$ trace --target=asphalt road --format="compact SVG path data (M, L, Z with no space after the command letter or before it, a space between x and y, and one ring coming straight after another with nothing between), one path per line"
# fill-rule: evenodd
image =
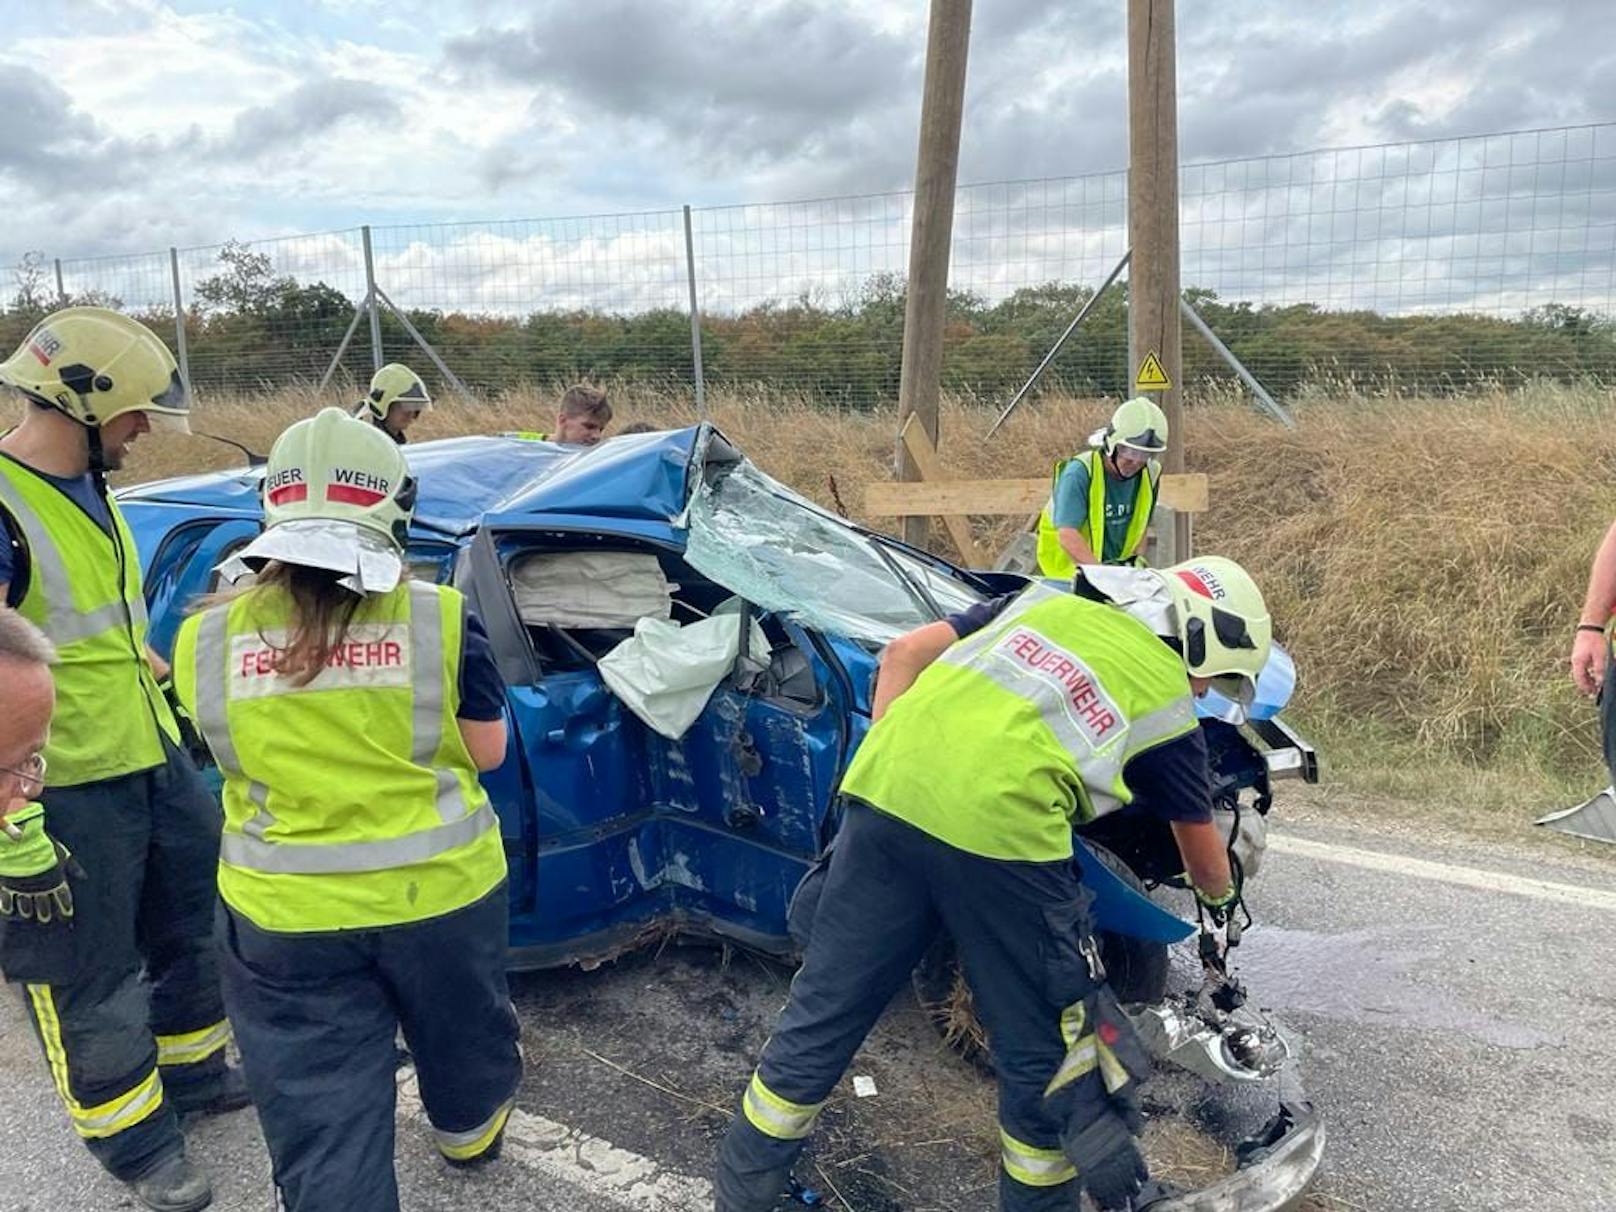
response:
M1580 855L1527 838L1484 841L1429 837L1429 827L1303 808L1283 814L1251 901L1259 922L1236 954L1254 1001L1272 1012L1299 1051L1297 1072L1330 1128L1325 1173L1311 1207L1330 1210L1616 1209L1616 1084L1611 1081L1616 1025L1616 855ZM399 1165L406 1209L583 1212L711 1208L706 1172L736 1094L784 996L789 973L740 953L670 945L596 970L520 977L515 986L529 1068L505 1160L481 1173L451 1172L435 1159L405 1074L399 1116ZM898 999L851 1072L875 1079L876 1095L859 1098L846 1081L828 1107L802 1172L829 1200L862 1212L972 1212L993 1207L992 1087L945 1050L908 997ZM0 998L0 1212L70 1212L135 1207L94 1165L66 1127L15 997ZM250 1111L191 1127L191 1152L214 1176L218 1209L270 1209L267 1156ZM1204 1160L1160 1130L1151 1138L1155 1155L1192 1173Z

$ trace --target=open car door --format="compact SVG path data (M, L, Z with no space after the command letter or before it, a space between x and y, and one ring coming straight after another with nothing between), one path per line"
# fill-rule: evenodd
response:
M670 525L628 518L489 516L465 551L456 578L486 625L505 682L513 732L510 759L486 779L502 821L512 868L513 967L596 962L665 932L687 929L724 936L764 950L787 952L786 906L801 876L833 831L832 800L847 751L853 694L823 640L798 624L751 606L686 563L681 534ZM762 652L749 641L690 726L675 738L655 732L607 687L598 662L631 635L642 617L687 622L709 617L728 601L739 634L762 638ZM617 578L610 593L585 570L603 568Z

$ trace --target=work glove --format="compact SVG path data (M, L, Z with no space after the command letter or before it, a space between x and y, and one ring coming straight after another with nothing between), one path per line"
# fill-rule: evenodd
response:
M44 809L36 803L7 818L22 833L19 841L0 837L0 918L32 921L45 926L53 921L70 922L74 914L73 896L67 877L84 878L84 872L67 848L49 836L44 829Z
M1113 1095L1095 1119L1079 1130L1068 1129L1061 1139L1063 1152L1076 1168L1079 1182L1100 1210L1126 1210L1149 1178L1149 1172L1137 1140L1143 1122L1136 1101L1130 1096Z
M1221 896L1212 896L1198 886L1194 886L1194 893L1198 902L1212 922L1214 926L1221 927L1227 923L1239 905L1241 900L1243 882L1238 863L1230 862L1230 883L1226 892Z

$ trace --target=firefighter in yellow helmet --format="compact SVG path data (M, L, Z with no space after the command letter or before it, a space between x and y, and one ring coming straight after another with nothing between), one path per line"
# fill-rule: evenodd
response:
M431 407L431 399L424 383L417 374L401 363L389 363L378 370L372 378L366 396L355 409L355 415L365 418L399 444L406 442L406 431L423 410Z
M394 1171L395 1033L401 1030L415 1059L421 1097L440 1151L451 1164L475 1164L497 1157L522 1071L504 967L508 921L505 856L496 818L477 773L499 766L505 756L504 693L486 636L456 589L407 579L404 549L416 491L400 448L368 425L329 408L285 430L271 450L263 482L265 530L224 571L255 571L255 583L184 621L175 643L175 683L224 776L224 826L218 864L224 993L270 1152L282 1209L396 1212L400 1204Z
M1147 397L1135 397L1118 406L1106 428L1091 436L1088 451L1056 463L1052 477L1050 502L1039 517L1037 558L1042 576L1070 580L1078 565L1142 563L1142 549L1154 507L1161 466L1155 457L1167 449L1168 425L1161 408Z
M131 444L156 427L186 431L189 402L173 356L145 325L109 309L73 306L46 317L0 367L0 382L22 395L25 419L0 439L0 594L56 645L57 708L21 840L0 835L0 878L57 879L71 894L72 913L26 923L0 903L0 971L19 984L69 1119L94 1156L149 1208L172 1212L203 1208L212 1197L208 1181L186 1159L178 1115L243 1107L248 1099L239 1074L225 1065L229 1030L222 1008L212 933L219 834L218 809L184 750L161 676L166 670L145 643L147 621L138 552L104 478L122 465Z
M1220 924L1240 893L1212 813L1206 748L1192 698L1213 685L1249 703L1271 644L1268 612L1257 586L1233 561L1204 556L1163 571L1085 566L1073 593L1038 584L894 639L883 654L870 727L841 784L843 820L812 918L804 961L719 1153L716 1212L766 1212L775 1207L820 1109L866 1036L941 927L952 935L994 1051L999 1085L1001 1164L998 1205L1007 1212L1065 1212L1078 1207L1080 1189L1101 1209L1127 1209L1149 1176L1136 1138L1141 1126L1135 1091L1145 1067L1143 1050L1105 983L1074 858L1072 826L1131 804L1166 817L1197 894Z

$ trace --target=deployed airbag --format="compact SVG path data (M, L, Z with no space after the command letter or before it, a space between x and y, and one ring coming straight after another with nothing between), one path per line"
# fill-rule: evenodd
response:
M668 619L671 614L673 584L668 581L656 556L648 553L599 551L572 552L526 554L511 562L510 577L518 611L524 625L605 629L634 627L643 619Z
M709 618L682 626L667 619L641 618L635 626L635 634L617 645L600 660L597 670L605 683L641 721L661 735L674 740L682 736L698 718L715 689L736 666L740 651L741 623L743 616L749 629L748 655L766 664L769 640L749 612L741 614L737 600L729 599Z

